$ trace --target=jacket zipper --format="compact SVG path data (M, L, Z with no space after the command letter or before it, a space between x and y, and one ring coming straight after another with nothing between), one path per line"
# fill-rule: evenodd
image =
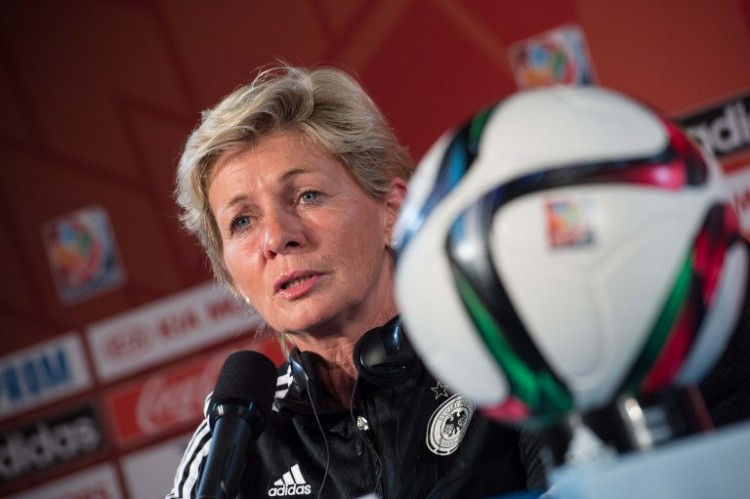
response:
M369 433L372 429L369 416L367 409L366 404L363 404L362 413L356 417L355 424L366 445L372 467L374 472L375 492L380 499L387 499L384 492L381 460L375 448L373 441ZM360 421L363 421L362 428L360 426Z

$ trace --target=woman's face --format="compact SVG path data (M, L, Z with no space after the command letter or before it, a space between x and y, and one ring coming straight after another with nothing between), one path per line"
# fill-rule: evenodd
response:
M393 180L391 191L383 200L375 200L363 190L345 167L320 148L314 146L293 133L279 132L262 138L252 149L226 154L219 159L212 171L208 191L209 204L218 224L222 240L224 262L237 290L243 294L273 329L286 333L333 334L352 324L370 327L383 323L395 314L392 283L393 263L388 246L397 211L405 194L405 183L400 179Z

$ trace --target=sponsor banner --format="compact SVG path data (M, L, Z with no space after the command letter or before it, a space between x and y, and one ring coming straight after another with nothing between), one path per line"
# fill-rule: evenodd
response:
M182 436L128 455L121 459L121 466L130 498L155 498L164 497L171 488L177 468L190 439L191 435L187 434Z
M728 182L734 194L735 201L739 216L739 220L742 231L745 237L750 239L750 160L745 168L734 170L728 174Z
M585 38L581 29L575 25L565 25L530 38L515 43L509 47L509 57L518 88L524 89L548 86L556 84L575 85L584 85L595 84L594 72Z
M0 421L20 412L52 402L89 388L91 384L91 377L83 349L82 341L76 333L68 333L51 340L0 358Z
M123 495L118 484L115 470L112 465L101 465L60 480L53 481L46 485L11 496L9 499L123 499Z
M7 484L23 477L56 467L99 452L104 446L104 433L93 406L85 405L64 413L55 415L0 434L0 484Z
M750 91L741 94L732 96L689 113L684 113L675 119L686 129L688 133L701 143L703 147L713 152L723 163L737 155L750 153Z
M190 423L194 424L203 417L205 398L213 390L220 371L227 357L235 351L253 349L274 358L272 351L277 348L275 339L269 338L263 340L251 336L217 351L158 371L135 381L126 383L111 390L106 395L107 407L114 431L115 441L121 446L178 429L183 425Z
M89 327L86 333L98 377L105 382L133 373L179 355L229 338L254 327L257 323L251 319L247 310L233 297L214 283L208 283L192 289Z
M67 304L72 304L122 285L125 279L125 273L122 266L111 226L105 210L99 206L89 206L50 221L42 226L42 235L50 268L60 301Z

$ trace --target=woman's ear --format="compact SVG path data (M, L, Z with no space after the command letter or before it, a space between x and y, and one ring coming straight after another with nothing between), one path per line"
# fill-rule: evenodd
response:
M390 183L390 189L384 198L386 210L386 245L390 247L393 236L393 231L398 215L407 193L408 188L405 180L399 177L394 177Z

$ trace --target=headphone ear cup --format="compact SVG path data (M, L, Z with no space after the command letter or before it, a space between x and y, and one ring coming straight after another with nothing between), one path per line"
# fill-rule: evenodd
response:
M416 354L403 333L399 320L396 319L382 327L369 331L356 343L354 351L354 363L361 378L373 384L382 386L397 383L410 374L417 361Z

